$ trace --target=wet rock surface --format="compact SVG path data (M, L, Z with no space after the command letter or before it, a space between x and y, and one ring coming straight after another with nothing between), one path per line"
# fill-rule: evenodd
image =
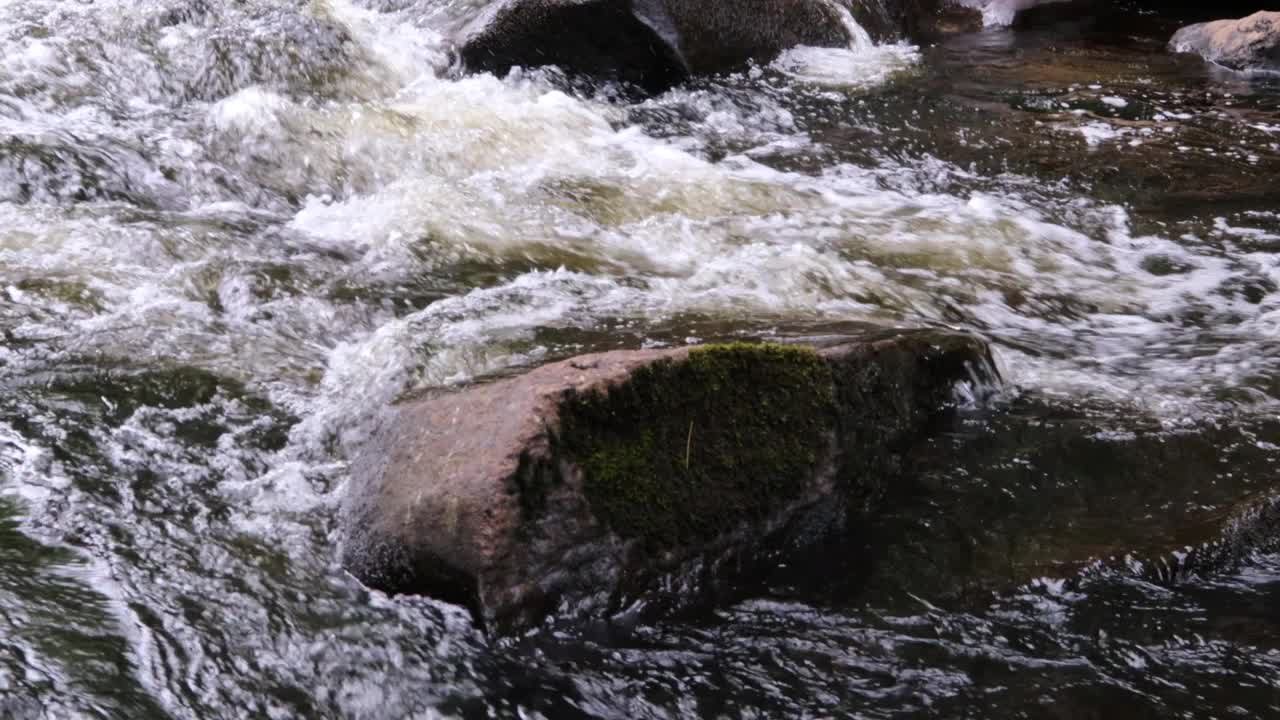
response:
M844 47L854 40L841 7L826 0L735 0L731 2L704 2L697 0L508 0L489 7L466 27L461 36L460 55L467 69L503 73L516 66L535 67L554 64L569 72L628 82L651 91L664 89L686 77L739 69L751 61L769 62L782 51L798 45Z
M680 53L692 73L700 75L738 69L750 61L769 62L783 50L800 45L827 47L847 47L854 39L839 6L824 0L739 0L710 3L700 0L646 0L633 5L656 24L669 23Z
M912 2L891 3L887 2L866 4L887 8L892 19L884 31L886 39L894 37L893 33L899 33L918 42L927 42L947 34L980 31L983 25L983 16L980 10L960 0L916 0ZM859 14L855 5L854 12Z
M955 0L739 0L724 2L690 0L508 0L490 5L459 29L459 56L467 70L504 73L515 67L557 66L571 73L625 82L649 91L660 91L689 77L739 70L751 62L766 63L795 46L844 47L867 40L892 41L907 37L927 39L955 32L979 30L983 20L981 11Z
M606 0L598 2L563 2L555 0L515 1L498 4L473 22L466 30L460 48L460 56L468 70L504 73L516 66L533 67L553 65L589 75L627 82L652 91L667 87L687 76L689 69L670 42L633 12L628 1Z
M411 402L396 408L354 467L355 484L349 505L345 564L368 584L396 593L420 593L465 604L489 627L504 630L534 624L555 609L599 617L645 598L682 606L706 597L770 548L805 543L880 496L925 420L953 400L956 383L996 379L985 345L965 335L913 332L847 342L818 350L803 346L739 344L594 354L544 366L525 375Z
M1188 26L1179 30L1170 41L1169 47L1176 52L1195 53L1216 64L1236 70L1259 70L1280 71L1280 12L1261 11L1243 18L1222 20Z
M1122 430L1089 408L1056 409L1041 398L1022 396L994 408L975 408L947 414L912 452L897 482L868 521L831 535L776 573L775 585L804 589L798 595L857 599L906 608L914 607L918 596L949 606L978 607L1041 578L1055 578L1074 586L1116 573L1166 587L1231 572L1253 557L1280 549L1280 503L1271 476L1280 457L1280 449L1265 440L1280 432L1275 421L1170 428L1136 414ZM1227 469L1250 468L1240 478Z

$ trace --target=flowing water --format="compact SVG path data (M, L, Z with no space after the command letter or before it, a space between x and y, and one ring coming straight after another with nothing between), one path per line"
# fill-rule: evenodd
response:
M0 0L0 718L781 717L1280 717L1280 559L1274 533L1254 533L1225 560L1189 570L1169 550L1224 538L1222 518L1273 491L1280 461L1280 79L1233 74L1162 50L1177 22L1137 11L945 38L936 45L793 50L771 64L642 99L545 71L459 78L442 31L471 3L392 0ZM402 395L586 351L736 337L781 338L846 332L869 323L964 328L992 341L1009 386L942 421L886 512L714 610L667 619L540 630L518 639L485 640L458 607L368 592L336 565L347 458L380 408Z

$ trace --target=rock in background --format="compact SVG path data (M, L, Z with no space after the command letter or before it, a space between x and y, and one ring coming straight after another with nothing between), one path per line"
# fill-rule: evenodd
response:
M628 0L504 0L493 4L463 30L459 42L459 53L466 70L504 74L514 67L558 66L570 72L629 83L649 91L660 91L689 76L689 69L664 28L657 29L634 12Z
M1221 20L1188 26L1181 29L1170 39L1169 48L1176 52L1196 53L1210 61L1234 70L1259 70L1280 71L1280 12L1270 12L1262 11L1238 20Z
M737 70L751 62L768 63L784 50L797 46L848 47L862 35L852 18L878 41L900 38L908 34L932 34L958 28L974 29L980 26L980 13L949 0L504 0L489 6L459 33L459 54L467 70L504 73L514 67L558 66L568 72L626 82L649 91L660 91L688 77Z

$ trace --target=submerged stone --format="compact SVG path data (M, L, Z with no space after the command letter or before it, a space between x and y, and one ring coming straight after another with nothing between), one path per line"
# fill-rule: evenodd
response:
M799 547L877 495L928 418L952 400L957 383L996 380L986 345L969 336L934 332L903 332L824 347L740 344L602 353L547 365L519 377L437 395L396 406L353 466L354 481L347 509L344 564L365 583L390 592L422 594L464 604L487 626L500 631L534 625L554 611L597 617L658 596L678 606L698 601L773 551Z
M1169 47L1176 52L1195 53L1214 63L1236 70L1263 70L1280 71L1280 12L1260 11L1244 18L1231 20L1221 20L1188 26L1177 31L1170 41Z

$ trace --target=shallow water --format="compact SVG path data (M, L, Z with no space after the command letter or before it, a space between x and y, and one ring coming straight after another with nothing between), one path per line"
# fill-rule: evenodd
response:
M547 72L456 78L442 34L464 2L0 0L0 689L0 716L21 718L392 717L909 717L1263 717L1280 709L1280 549L1263 538L1218 567L1166 577L1145 572L1171 549L1212 540L1233 508L1274 490L1280 442L1280 79L1234 75L1161 50L1176 21L1129 14L949 37L932 46L797 51L738 76L695 82L644 101ZM384 404L411 391L503 372L583 351L738 337L785 338L847 332L869 322L968 329L992 341L1009 385L995 398L945 418L884 513L743 592L741 602L695 616L544 630L511 641L485 641L459 608L368 592L336 565L347 458Z

